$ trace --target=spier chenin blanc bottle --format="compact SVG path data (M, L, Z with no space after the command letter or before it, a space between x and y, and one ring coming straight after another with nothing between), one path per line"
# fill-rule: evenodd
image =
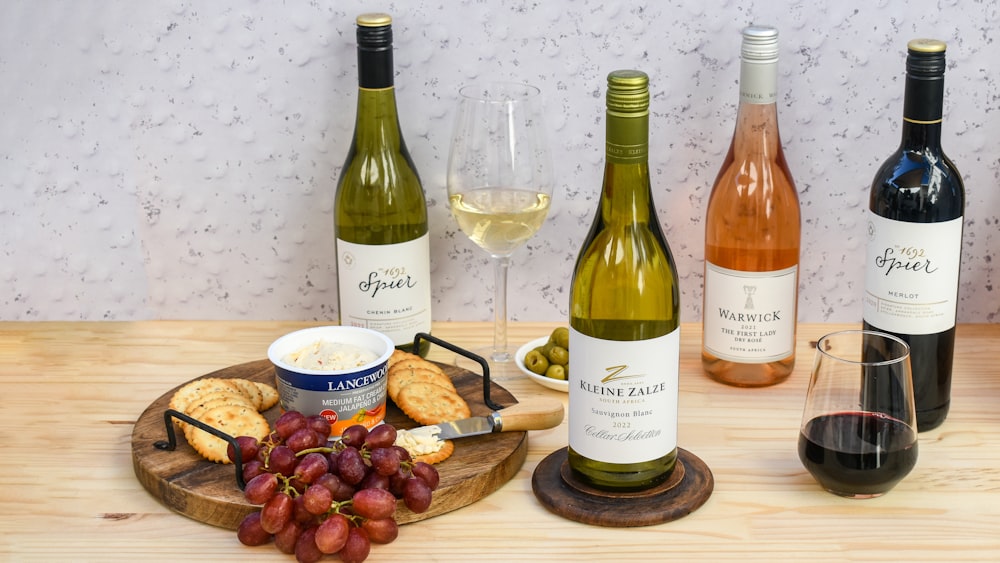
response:
M736 125L731 144L711 192L705 222L705 261L702 364L706 373L715 380L735 386L758 387L779 383L788 377L794 366L801 223L799 199L783 152L778 127L777 94L778 31L772 27L750 26L742 31L740 94Z
M673 471L677 455L677 421L680 311L678 278L675 265L654 210L648 164L649 99L648 76L640 71L620 70L608 75L606 126L606 161L599 209L577 260L570 290L570 347L573 351L569 373L569 465L575 478L591 486L612 491L643 490L665 481Z
M431 327L430 259L427 208L421 183L402 136L398 119L394 87L391 16L384 14L365 14L357 17L357 42L359 89L354 135L338 183L335 199L335 221L340 323L346 325L366 327L387 334L398 347L409 350L416 332L429 332Z
M879 169L872 182L868 215L863 315L865 327L897 335L909 344L918 430L925 431L940 426L949 410L965 200L964 186L961 175L941 148L946 44L938 40L917 39L908 42L901 145Z

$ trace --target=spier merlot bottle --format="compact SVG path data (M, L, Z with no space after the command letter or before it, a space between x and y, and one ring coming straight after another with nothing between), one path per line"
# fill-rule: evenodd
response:
M946 44L938 40L916 39L908 43L901 145L878 170L871 187L868 220L863 314L865 327L898 335L910 345L918 431L925 431L936 427L943 422L949 410L965 200L964 185L960 174L941 149Z

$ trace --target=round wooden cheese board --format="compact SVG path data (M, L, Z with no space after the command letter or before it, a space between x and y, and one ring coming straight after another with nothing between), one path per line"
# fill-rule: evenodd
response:
M135 474L147 491L167 507L194 520L229 529L236 529L245 516L260 508L247 502L237 484L233 464L214 464L201 457L185 440L182 433L178 433L176 450L159 449L155 444L168 438L163 416L171 397L179 386L167 392L149 405L136 422L132 435L132 455ZM398 503L396 519L400 525L422 520L466 506L492 493L513 477L523 464L527 454L527 432L505 432L457 439L453 455L437 465L441 480L430 507L426 512L418 514L409 511L402 502ZM483 377L457 366L439 364L468 403L474 417L485 415L492 411L483 402ZM274 384L274 369L269 360L259 360L226 368L198 377L241 378ZM387 401L386 421L399 429L419 426L398 409L391 401ZM517 399L501 386L491 382L491 400L505 407L515 404ZM272 425L281 410L276 406L263 413Z

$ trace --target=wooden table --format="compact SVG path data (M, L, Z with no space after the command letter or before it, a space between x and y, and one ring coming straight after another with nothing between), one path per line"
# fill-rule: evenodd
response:
M790 379L777 387L753 390L730 388L710 381L700 372L700 324L682 326L680 418L680 445L704 460L715 474L715 492L703 507L679 521L647 528L607 529L567 521L546 511L531 493L531 472L542 458L567 444L567 426L530 434L528 459L516 477L495 493L466 508L403 528L394 544L373 547L371 561L674 560L806 561L819 560L1000 560L1000 325L962 325L958 331L952 411L944 426L922 434L918 467L886 497L872 500L846 500L822 491L802 467L796 455L797 430L813 352L809 342L844 325L800 325L797 369ZM192 521L163 507L142 488L132 472L130 440L133 423L148 404L175 385L220 368L263 358L271 340L306 323L153 321L93 323L0 323L0 558L12 561L292 561L270 546L247 548L238 543L234 532ZM486 344L492 336L486 323L437 323L434 334L468 348ZM566 394L545 389L512 369L495 374L496 380L518 397L543 395L566 400ZM551 331L552 323L516 323L510 329L511 342L519 344ZM431 358L449 362L451 353L436 347Z

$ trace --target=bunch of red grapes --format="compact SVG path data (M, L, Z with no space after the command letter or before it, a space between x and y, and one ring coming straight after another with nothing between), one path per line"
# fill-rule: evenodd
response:
M397 430L389 424L382 424L370 430L360 424L347 428L339 439L330 442L331 426L323 416L306 416L296 411L287 411L276 420L272 433L262 441L246 436L238 437L244 469L245 498L262 509L245 517L237 531L238 538L244 545L255 546L273 541L278 549L302 562L318 561L328 554L335 554L344 562L360 562L368 558L372 543L390 543L397 537L399 529L394 517L398 499L402 499L408 509L419 514L428 509L433 491L439 484L439 474L431 464L413 461L405 449L395 445ZM230 446L229 457L234 459L235 449Z

